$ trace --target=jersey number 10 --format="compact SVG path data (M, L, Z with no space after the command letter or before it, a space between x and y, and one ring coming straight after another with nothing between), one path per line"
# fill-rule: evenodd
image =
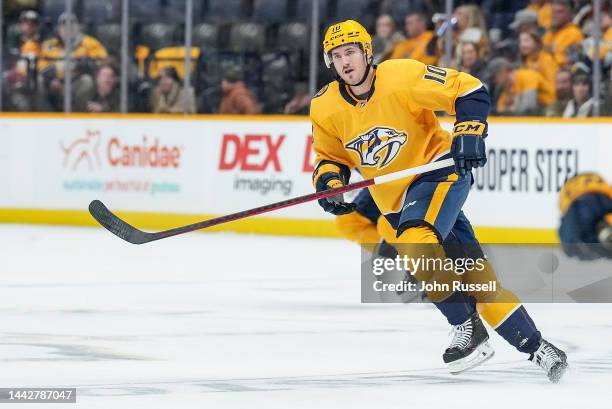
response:
M428 65L427 64L426 69L427 73L423 76L424 79L438 82L443 85L446 83L447 70L436 66Z

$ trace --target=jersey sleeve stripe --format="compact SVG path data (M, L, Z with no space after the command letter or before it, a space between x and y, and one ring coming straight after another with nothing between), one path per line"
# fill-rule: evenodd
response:
M481 83L480 82L478 86L471 89L459 95L458 98L460 98L468 95L478 90L483 87L483 84Z

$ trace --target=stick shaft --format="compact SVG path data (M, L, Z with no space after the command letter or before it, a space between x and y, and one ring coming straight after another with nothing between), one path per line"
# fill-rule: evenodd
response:
M364 188L370 186L384 183L451 166L454 164L453 159L446 159L441 161L435 162L420 166L361 181L336 188L318 192L255 208L212 219L180 228L165 231L164 238L178 234L210 227L221 224L269 212L296 205L337 195Z
M90 213L101 225L122 239L134 244L141 244L165 238L234 221L288 207L345 193L351 191L404 178L454 165L452 158L420 166L361 181L336 188L305 195L247 210L168 230L152 233L142 231L130 225L111 212L103 203L98 200L92 201L89 207Z

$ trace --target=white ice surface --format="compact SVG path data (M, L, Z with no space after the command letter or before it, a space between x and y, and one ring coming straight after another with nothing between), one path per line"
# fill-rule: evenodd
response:
M66 228L0 225L0 387L77 387L77 405L30 405L18 407L71 408L411 408L608 408L612 395L612 305L534 304L527 307L545 337L567 351L572 371L560 385L550 384L542 372L491 330L491 341L497 355L484 366L455 377L447 373L440 356L449 341L447 323L431 305L377 305L360 303L360 249L347 241L223 234L190 234L140 246L128 245L102 229Z

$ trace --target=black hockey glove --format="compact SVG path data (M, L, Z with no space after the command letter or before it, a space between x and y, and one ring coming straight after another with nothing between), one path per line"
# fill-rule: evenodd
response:
M474 168L485 166L487 160L486 155L484 138L487 136L487 123L473 120L455 123L453 130L451 150L451 154L455 162L455 170L458 175L463 176Z
M327 212L337 215L341 215L350 213L354 211L356 207L356 203L351 203L345 202L342 194L333 196L317 200L319 205ZM339 187L344 186L344 184L340 179L340 175L337 173L325 173L319 177L316 188L317 192Z
M317 166L313 174L313 181L317 192L339 187L344 186L348 181L350 177L350 171L347 166L331 161L321 161ZM357 204L345 202L342 194L337 195L318 200L319 205L327 212L337 215L347 214L353 212Z

